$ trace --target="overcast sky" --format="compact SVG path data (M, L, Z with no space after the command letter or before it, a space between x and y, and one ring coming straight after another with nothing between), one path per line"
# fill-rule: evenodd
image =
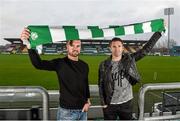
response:
M57 25L111 25L115 24L121 25L128 24L150 20L159 18L163 18L167 21L167 16L164 15L164 8L170 7L174 7L174 15L171 16L171 38L175 40L180 46L180 23L179 25L180 17L180 0L0 0L0 44L6 44L3 38L11 38L20 37L21 32L25 26L34 24ZM142 34L139 38L147 39L150 37ZM138 39L138 34L133 36ZM165 39L166 37L162 38Z

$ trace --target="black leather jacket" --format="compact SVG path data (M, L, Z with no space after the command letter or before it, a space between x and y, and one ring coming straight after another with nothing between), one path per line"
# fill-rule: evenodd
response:
M123 71L124 69L125 76L129 82L130 83L133 85L140 81L141 78L136 66L136 64L135 62L139 60L145 56L147 54L148 54L158 40L161 36L161 33L159 32L155 32L150 39L143 47L143 48L136 52L131 54L127 53L125 53L122 55L121 64L122 62L121 66L123 66ZM102 62L101 63L99 67L98 81L99 91L101 102L102 105L108 105L110 104L114 89L114 83L111 78L111 67L112 69L111 61L111 57L109 57L109 58Z

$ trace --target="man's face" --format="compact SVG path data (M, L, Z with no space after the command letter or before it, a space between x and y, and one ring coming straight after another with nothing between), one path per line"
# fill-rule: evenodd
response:
M69 41L66 46L67 47L67 51L68 55L73 56L71 57L76 57L80 54L81 46L81 41L79 40L73 40L71 45Z
M115 57L120 57L118 56L122 55L124 48L123 44L121 43L123 42L117 41L113 41L110 46L110 48L112 52L112 56Z

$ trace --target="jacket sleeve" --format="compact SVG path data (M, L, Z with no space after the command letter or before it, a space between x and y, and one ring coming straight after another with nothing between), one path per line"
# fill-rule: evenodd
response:
M103 67L102 62L99 67L98 74L98 81L99 91L100 101L102 106L105 105L106 105L104 99L104 93L103 95L104 91L104 87L103 74Z
M143 48L132 54L132 55L135 59L135 61L138 61L139 60L149 53L154 46L161 36L162 36L160 32L155 32L150 39L143 47Z
M37 50L29 49L28 51L31 62L35 68L42 70L55 71L56 69L56 61L54 60L49 60L51 61L45 60L41 60L41 59L37 52L35 51Z

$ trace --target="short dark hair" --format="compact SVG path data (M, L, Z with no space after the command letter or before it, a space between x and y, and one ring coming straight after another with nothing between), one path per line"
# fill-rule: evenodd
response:
M116 37L112 38L112 39L109 43L110 46L112 43L113 42L118 41L122 43L123 45L123 40L117 37Z
M70 44L68 45L72 46L73 42L74 41L76 40L68 40L67 39L66 44ZM81 41L80 39L79 41Z

